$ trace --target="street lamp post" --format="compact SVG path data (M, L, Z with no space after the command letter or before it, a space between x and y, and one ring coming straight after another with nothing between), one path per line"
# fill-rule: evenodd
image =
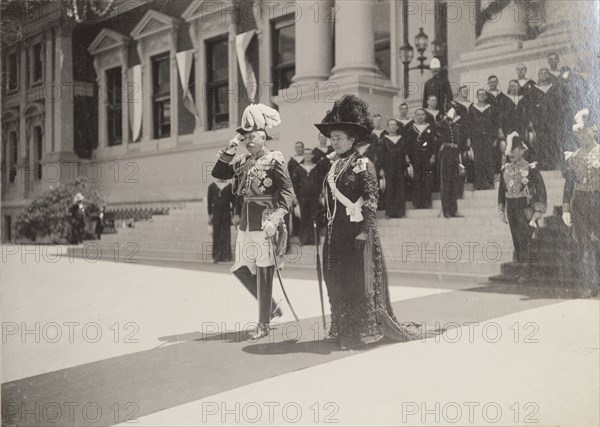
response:
M429 68L425 63L426 58L424 54L429 44L429 38L421 26L419 33L416 35L414 40L416 48L419 53L419 64L414 67L410 67L409 65L413 59L414 55L414 49L408 42L407 32L405 29L405 36L404 45L399 48L399 54L404 66L404 99L408 98L409 84L409 71L417 69L420 70L422 75L424 74L424 70ZM406 29L406 22L405 27Z

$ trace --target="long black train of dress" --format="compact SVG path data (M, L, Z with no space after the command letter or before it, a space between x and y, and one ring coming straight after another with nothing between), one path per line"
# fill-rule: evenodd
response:
M406 184L405 176L406 172L406 163L405 158L408 152L406 145L405 138L400 135L394 137L390 135L386 135L381 137L380 146L380 164L384 171L386 180L385 197L385 206L386 216L392 218L400 218L405 216ZM392 140L398 138L396 142Z
M325 184L327 191L327 202L332 215L328 227L323 251L324 273L332 315L332 323L330 334L336 336L341 346L351 348L380 341L385 335L400 342L421 337L417 333L399 324L394 315L389 297L388 280L382 248L376 224L375 214L377 206L378 190L375 168L370 161L350 150L331 166ZM360 210L363 218L360 222L352 222L345 205L334 198L329 183L331 173L339 191L351 201L355 202L362 197L365 202ZM367 240L355 240L362 231L367 233Z

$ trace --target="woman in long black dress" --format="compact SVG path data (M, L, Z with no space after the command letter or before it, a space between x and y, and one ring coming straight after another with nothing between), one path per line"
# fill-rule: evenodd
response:
M328 111L321 124L315 124L323 134L329 137L339 158L332 163L324 185L327 189L327 214L328 224L323 253L325 267L324 274L331 307L332 323L328 338L336 337L343 348L351 348L379 341L385 336L400 341L416 338L419 334L405 326L401 326L395 318L389 296L387 274L375 217L378 196L377 179L372 163L356 151L357 144L368 139L372 129L372 123L365 103L353 95L346 95L335 103L332 110Z
M424 109L416 109L415 121L405 134L406 142L408 148L410 161L414 171L412 200L414 209L422 209L431 208L432 204L432 188L434 176L434 170L436 159L436 153L438 152L437 143L436 132L425 120L426 115Z
M494 147L494 143L498 135L498 126L496 116L491 107L487 101L487 93L483 88L477 91L477 104L473 104L469 109L469 126L470 128L468 144L472 147L474 155L474 190L482 190L493 188L497 162L495 160L495 155L501 155L499 151Z
M587 297L598 292L600 280L600 219L598 215L600 211L600 146L596 139L598 128L595 123L591 123L589 110L585 109L577 113L576 120L573 130L581 144L581 148L574 152L566 152L565 156L567 169L563 200L563 219L567 226L573 226L573 235L581 248L580 281L582 295Z
M408 151L405 143L405 139L399 132L399 123L393 118L388 121L388 133L381 138L380 145L380 154L381 164L386 182L385 193L385 209L387 218L401 218L405 216L405 194L406 184L405 180L406 168L408 161Z

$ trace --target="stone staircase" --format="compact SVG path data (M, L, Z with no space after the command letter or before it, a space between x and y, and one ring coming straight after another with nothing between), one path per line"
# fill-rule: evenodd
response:
M512 262L513 250L509 227L499 221L497 214L497 190L470 191L467 184L463 199L459 200L459 212L465 217L448 219L441 216L441 202L435 199L431 210L414 210L407 204L407 217L400 219L385 219L382 212L378 212L378 224L388 270L392 271L479 276L487 277L500 274L502 265ZM134 262L138 260L166 260L208 263L212 262L211 253L212 238L209 233L206 205L202 202L192 202L178 209L171 209L168 215L154 216L151 220L136 222L134 228L120 228L116 234L103 235L100 241L86 242L85 246L72 249L74 255L125 262ZM285 265L312 268L315 264L315 247L302 247L293 243L292 249L285 257ZM563 179L559 171L543 172L548 193L549 211L562 204ZM232 228L232 248L237 233Z

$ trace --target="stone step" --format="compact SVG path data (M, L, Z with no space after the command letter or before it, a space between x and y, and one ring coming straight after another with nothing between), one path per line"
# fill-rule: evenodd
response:
M471 262L437 262L405 261L400 258L386 257L386 265L389 272L411 272L470 275L485 276L500 274L502 264L498 262L475 261ZM82 248L68 249L73 256L82 257L91 261L103 259L109 261L127 263L134 263L144 260L168 260L185 262L211 263L212 259L210 254L197 251L179 251L143 250L127 252L119 252L109 251L93 252L88 250L85 254ZM298 258L285 260L285 266L315 268L314 257L305 256Z
M512 260L513 249L511 241L503 244L495 242L471 242L470 244L454 242L407 242L401 246L388 244L382 242L385 257L407 261L436 262L449 262L468 261L507 262ZM138 242L127 242L120 244L112 244L92 245L87 251L91 253L98 249L105 253L114 254L121 252L125 254L153 252L174 253L176 258L184 258L181 253L193 253L192 258L209 259L212 248L212 241L203 242ZM315 255L315 246L304 246L294 245L290 252L286 255L286 259L298 263L314 263ZM232 243L232 252L236 250L235 243Z
M577 275L576 266L573 265L543 262L528 264L523 264L510 262L502 265L501 274L507 277L517 277L521 276L530 277L535 277L539 279L554 279L567 277L572 278Z
M510 239L510 231L507 225L502 224L498 225L485 224L481 225L466 225L451 227L438 224L431 224L422 228L413 224L412 226L392 227L379 227L379 233L383 242L392 241L446 241L469 242L493 241L497 242L501 239ZM174 233L158 231L150 235L129 233L122 235L118 234L110 238L103 236L101 242L107 242L106 244L130 242L184 242L193 242L212 241L212 237L207 233ZM232 232L232 243L236 240L237 233ZM481 236L486 236L483 240Z

